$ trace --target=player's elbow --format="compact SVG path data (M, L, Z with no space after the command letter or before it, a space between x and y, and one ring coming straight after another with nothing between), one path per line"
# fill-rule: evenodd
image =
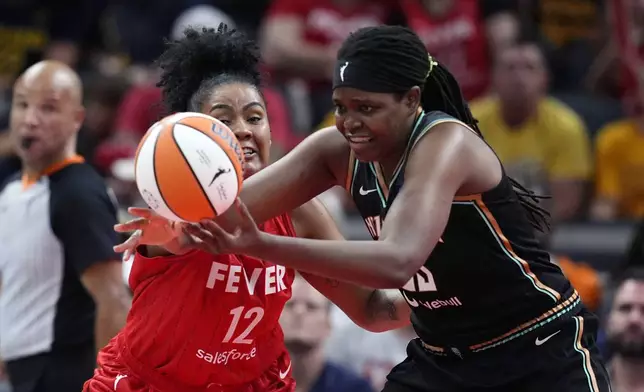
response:
M380 322L374 321L372 322L367 322L359 326L365 330L372 333L381 333L390 331L396 329L401 328L396 324L389 322Z
M395 262L391 264L391 268L384 279L385 281L383 286L377 288L389 289L393 288L398 289L404 286L414 275L423 264L426 257L417 255L416 252L399 252L395 258Z

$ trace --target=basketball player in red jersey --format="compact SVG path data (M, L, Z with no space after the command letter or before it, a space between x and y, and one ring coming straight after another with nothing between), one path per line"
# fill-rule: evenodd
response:
M140 229L134 236L140 244L160 246L137 247L129 280L134 296L132 307L125 328L99 353L97 369L93 378L84 385L85 392L130 391L186 392L195 391L294 391L294 382L290 374L291 365L278 320L285 303L290 297L294 271L256 258L232 255L215 256L198 250L186 251L186 246L170 240L177 236L170 222L145 209L132 209L141 219L116 227L119 232ZM264 100L259 89L258 57L254 44L235 31L187 29L185 38L171 44L159 61L163 74L161 80L165 102L172 112L193 111L212 115L230 127L238 138L245 154L245 177L252 175L267 165L270 145L270 133ZM399 293L367 289L305 274L308 281L345 311L356 323L369 330L382 331L408 324L409 311ZM323 239L340 239L341 235L320 203L313 201L288 214L281 215L264 223L262 228L265 232L282 236L296 236Z

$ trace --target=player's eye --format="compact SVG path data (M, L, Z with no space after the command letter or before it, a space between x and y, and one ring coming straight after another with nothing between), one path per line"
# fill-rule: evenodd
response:
M247 121L252 124L257 124L261 122L262 121L262 117L260 116L250 116Z
M335 104L335 115L343 115L345 112L346 114L346 109L343 105L337 104Z
M367 105L360 105L359 108L359 110L361 113L368 114L372 113L375 109L373 106Z

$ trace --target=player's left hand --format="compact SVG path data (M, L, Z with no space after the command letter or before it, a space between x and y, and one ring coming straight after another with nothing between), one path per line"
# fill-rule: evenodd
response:
M264 234L259 229L244 203L238 198L235 202L234 206L240 218L235 229L231 232L227 231L212 220L204 220L197 224L192 224L184 226L183 230L192 237L198 239L188 246L214 254L247 254L252 255L254 250L261 245Z

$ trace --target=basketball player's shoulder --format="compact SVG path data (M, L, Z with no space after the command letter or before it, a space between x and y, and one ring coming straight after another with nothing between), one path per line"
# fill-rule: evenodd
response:
M331 126L320 129L307 138L310 142L314 144L317 150L327 155L336 155L345 151L348 155L349 145L346 139L337 128L336 126Z
M454 127L453 124L460 124L464 128L469 128L464 122L458 119L451 115L441 111L431 111L427 112L418 125L421 130L425 129L434 128L441 126L443 129L447 123L448 126Z
M307 164L320 168L329 172L334 176L336 181L343 183L350 158L350 147L348 141L335 126L331 126L318 130L304 140L295 150L299 153L294 155L300 160L306 160ZM293 164L298 165L298 163Z

